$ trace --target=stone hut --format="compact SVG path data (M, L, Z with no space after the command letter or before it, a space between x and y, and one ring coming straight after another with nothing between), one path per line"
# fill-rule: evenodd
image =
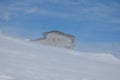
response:
M43 38L38 39L34 40L32 40L36 43L40 43L41 44L54 46L59 47L68 48L73 49L75 45L75 37L72 35L67 34L59 31L54 30L52 31L51 31L43 33Z

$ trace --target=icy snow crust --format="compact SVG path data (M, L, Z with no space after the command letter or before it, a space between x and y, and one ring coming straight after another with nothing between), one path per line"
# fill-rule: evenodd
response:
M98 53L91 53L79 52L71 50L59 48L51 47L47 46L39 45L34 44L27 41L19 40L13 38L7 37L0 35L0 80L120 80L120 61L110 54Z

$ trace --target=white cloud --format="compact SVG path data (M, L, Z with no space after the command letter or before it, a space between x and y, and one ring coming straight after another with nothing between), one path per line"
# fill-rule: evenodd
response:
M13 26L1 26L1 28L2 34L14 37L21 37L21 33L23 33L24 32L22 28L21 27Z
M33 8L29 8L24 11L29 14L30 13L38 13L39 12L39 8L35 7L31 7Z
M3 8L2 11L1 12L1 7L0 9L0 18L4 20L9 20L10 16L18 15L18 16L29 14L33 15L33 14L55 17L68 18L80 20L95 20L108 22L119 23L120 19L120 18L118 18L116 19L113 14L118 13L120 12L118 8L119 6L120 8L120 6L117 2L116 6L114 2L114 5L107 5L103 3L97 2L93 4L91 0L91 2L88 0L79 0L81 1L77 0L24 0L26 1L13 2L13 4L12 5L4 6L0 6ZM43 5L45 4L49 4L49 6L45 7ZM60 6L59 8L56 7L59 7L54 5L56 4ZM36 5L36 3L39 4L41 5ZM3 10L5 8L6 11ZM50 7L53 6L55 7ZM64 4L64 8L63 6ZM1 13L2 12L2 15Z
M88 42L84 41L86 42L82 41L82 43L80 43L76 44L76 49L80 51L81 51L85 52L84 51L90 52L94 52L107 53L113 53L113 44L114 44L115 52L115 54L114 55L118 53L120 53L120 49L119 51L120 45L119 47L120 43L120 42L113 42L113 43L109 42L90 42L86 41ZM120 54L119 57L120 59Z

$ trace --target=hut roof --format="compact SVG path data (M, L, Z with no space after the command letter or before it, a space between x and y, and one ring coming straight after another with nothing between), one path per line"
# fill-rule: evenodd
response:
M67 37L75 38L73 37L75 36L65 33L55 30L50 31L46 32L45 32L42 34L46 36L48 34L53 33Z

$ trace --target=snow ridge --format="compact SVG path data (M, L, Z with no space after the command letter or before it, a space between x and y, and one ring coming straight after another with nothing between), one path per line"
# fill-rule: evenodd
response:
M47 46L34 44L30 42L17 39L1 35L0 38L0 80L120 80L120 75L119 77L120 71L120 61L110 54L100 53L91 53L79 52L67 49L58 48Z

